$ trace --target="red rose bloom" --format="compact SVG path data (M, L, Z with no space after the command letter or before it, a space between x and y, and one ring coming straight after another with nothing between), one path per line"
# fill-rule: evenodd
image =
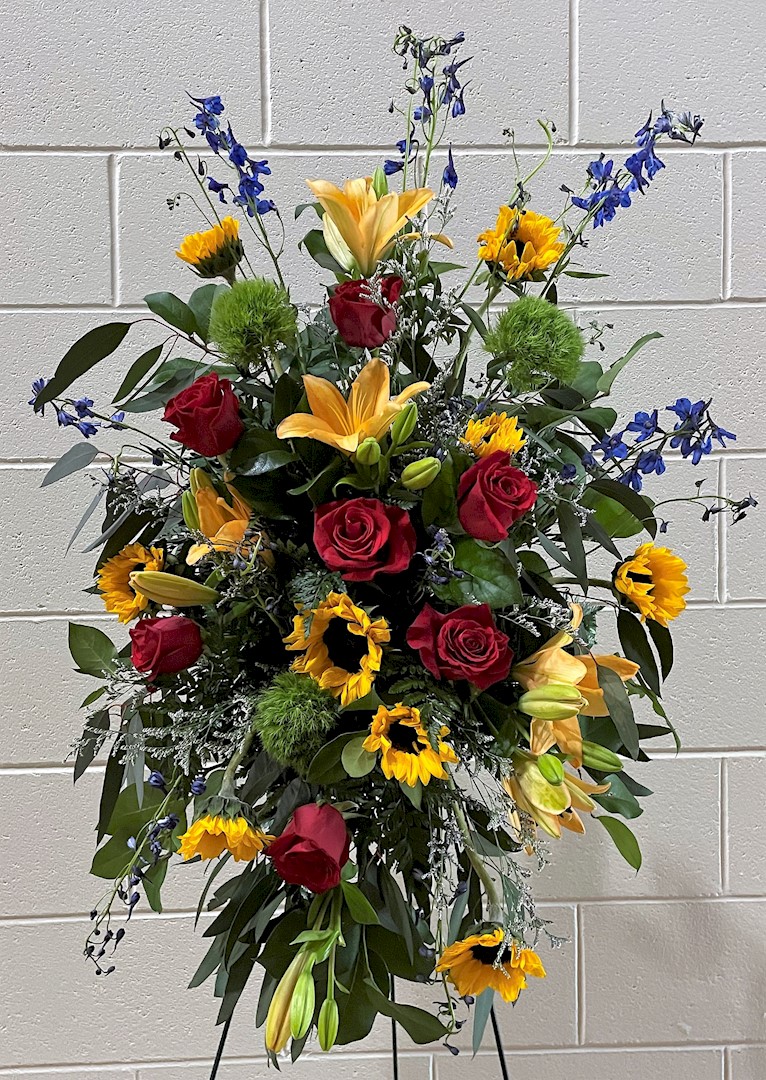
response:
M400 573L408 567L416 548L416 536L408 513L402 509L371 498L358 498L331 502L317 508L315 512L314 543L319 554L329 569L339 572L347 581L369 581L379 573L392 574Z
M129 631L132 643L131 659L135 668L153 680L159 675L179 672L191 666L201 655L203 646L200 628L192 619L180 615L158 618L146 618L141 620Z
M219 379L218 374L212 373L199 378L190 386L176 395L167 403L162 419L179 429L170 435L172 439L206 457L215 457L230 450L239 439L244 429L239 413L239 402L228 379Z
M429 672L439 679L466 680L483 690L507 677L514 655L508 644L509 638L497 628L488 605L464 605L446 614L440 614L427 603L407 632L406 639L409 646L420 652L420 659Z
M320 805L311 803L298 807L281 835L268 846L267 853L280 877L287 883L303 886L315 893L323 893L337 886L341 879L341 872L349 856L350 837L343 817L339 811L329 804Z
M499 450L473 464L460 478L457 491L458 517L461 525L471 537L488 542L497 542L505 539L512 524L533 507L537 497L537 485L524 473L510 464L510 455L505 451Z
M392 334L396 325L396 313L394 308L403 284L402 279L391 275L381 278L381 290L386 306L379 306L371 297L369 286L365 279L354 280L337 285L329 299L329 309L330 315L343 341L350 346L362 348L374 348L383 344Z

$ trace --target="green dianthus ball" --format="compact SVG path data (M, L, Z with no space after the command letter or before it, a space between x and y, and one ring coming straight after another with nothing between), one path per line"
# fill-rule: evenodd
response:
M300 773L305 773L317 752L325 746L339 718L335 699L309 675L288 671L277 675L269 686L259 694L255 704L254 723L264 748L270 756L280 763L291 767Z
M238 280L230 288L218 294L212 308L209 331L210 337L217 345L226 359L244 371L260 368L269 356L282 346L289 346L294 343L297 330L295 310L286 291L274 282L265 278Z
M553 380L568 384L576 375L583 355L585 343L581 332L570 317L556 306L539 297L530 295L521 298L506 309L499 317L494 327L488 333L483 346L495 357L489 368L497 372L503 371L509 387L518 392L533 390Z

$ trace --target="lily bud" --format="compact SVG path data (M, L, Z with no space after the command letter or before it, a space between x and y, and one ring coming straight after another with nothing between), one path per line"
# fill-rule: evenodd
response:
M134 571L130 576L130 584L134 590L157 604L178 607L194 606L213 603L220 597L217 591L191 579L181 577L175 574L158 571Z
M320 1046L323 1051L329 1051L335 1043L337 1036L339 1024L339 1016L338 1005L334 998L328 998L323 1002L318 1019L318 1034Z
M192 532L200 532L200 522L196 499L192 489L186 489L182 495L182 506L183 518L186 525Z
M418 409L415 401L409 401L399 413L394 422L391 429L391 439L393 447L397 447L405 442L413 432L417 423L418 415Z
M544 778L551 784L556 786L563 783L565 775L563 766L560 760L554 756L544 754L537 759L537 765Z
M586 700L580 693L576 686L560 683L548 683L547 685L528 691L522 695L517 704L517 708L524 713L538 719L550 721L564 720L578 713L581 708L587 704Z
M582 759L584 765L602 772L612 773L621 771L623 767L623 762L617 755L610 750L598 744L584 740L582 746Z
M427 457L407 465L402 474L401 481L403 486L412 491L425 489L435 480L441 469L441 464L436 457Z
M380 460L381 454L380 446L377 440L372 437L368 437L359 445L355 456L357 461L361 464L367 466L375 465Z
M267 1052L280 1053L287 1044L291 1034L291 1007L294 993L299 979L310 962L305 952L300 951L293 960L280 980L268 1010L265 1033L265 1045Z
M380 199L388 193L389 188L388 183L388 179L382 167L378 166L373 173L372 182L373 189L378 199Z
M315 986L312 971L308 969L303 971L299 977L293 995L290 1010L290 1029L293 1039L301 1039L307 1033L314 1015L315 1001Z

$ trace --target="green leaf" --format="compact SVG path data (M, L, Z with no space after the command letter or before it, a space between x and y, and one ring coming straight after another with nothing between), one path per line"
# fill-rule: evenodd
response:
M603 376L598 380L597 389L604 394L609 393L616 378L621 371L638 352L649 342L664 337L660 332L655 331L645 335L635 342L627 352L604 372Z
M648 620L647 624L649 633L659 656L663 681L667 678L673 666L674 654L672 636L668 628L653 620Z
M378 1012L394 1020L403 1027L413 1042L419 1045L428 1044L444 1037L449 1031L434 1016L417 1007L395 1003L383 994L370 975L364 982L365 993Z
M588 585L588 574L585 551L582 536L582 530L573 508L569 503L560 502L558 508L558 516L560 532L569 556L574 574L583 591L587 593Z
M427 527L433 524L448 526L454 523L457 516L456 499L457 479L455 463L452 457L449 453L442 463L441 470L434 480L424 491L421 506L421 515L423 524Z
M414 942L414 930L411 910L408 906L397 884L384 862L378 867L380 888L386 910L404 941L410 961L414 958L415 951Z
M422 807L423 791L423 787L422 782L418 779L415 785L411 786L402 781L399 782L400 789L415 809L418 810Z
M131 860L133 853L127 845L127 838L123 836L112 836L104 845L96 851L91 864L90 873L95 876L108 879L114 879L121 875Z
M129 369L113 399L114 405L130 394L154 366L161 356L164 347L162 344L151 348L139 356Z
M655 694L660 695L660 681L658 668L644 627L638 618L626 609L619 609L617 616L617 626L620 643L628 659L639 665L641 677Z
M67 476L88 466L100 452L96 446L88 441L74 445L68 449L46 473L40 486L45 487Z
M57 367L53 377L36 397L34 407L36 412L40 412L44 404L62 396L74 381L116 350L130 329L131 323L111 323L90 330L71 347Z
M453 567L466 573L468 577L450 579L448 583L434 588L439 597L459 605L471 603L486 604L494 608L504 608L521 602L522 595L516 572L506 556L500 549L483 547L476 541L467 536L454 541L455 556Z
M609 774L603 780L610 783L609 791L601 795L594 795L593 798L603 809L612 814L618 814L623 817L629 819L637 818L643 813L643 809L634 795L625 784L620 776L616 774Z
M632 868L638 871L642 863L641 851L637 840L630 828L617 818L601 815L595 819L600 822L607 831L615 844L619 852Z
M641 532L643 527L641 522L623 506L614 500L598 493L593 490L591 485L585 489L581 498L581 504L594 512L589 518L587 528L588 531L595 521L610 537L619 538L628 538Z
M188 335L193 335L198 329L194 314L187 304L170 292L160 292L146 295L143 299L151 311L172 326Z
M213 941L204 957L188 985L188 989L192 989L202 984L218 967L221 964L224 939L220 937Z
M69 650L80 672L97 677L107 677L114 669L114 662L117 656L116 648L108 636L96 628L82 624L70 623L68 635Z
M368 899L356 885L342 879L341 886L345 902L354 921L361 925L379 925L380 921L377 914Z
M465 302L460 302L459 306L474 328L479 334L483 340L486 339L488 331L486 325L476 310L469 304Z
M332 255L327 247L322 229L311 229L303 238L299 245L304 247L315 262L321 267L329 270L338 275L345 275L345 270Z
M145 872L142 881L143 888L151 909L157 913L162 913L161 890L167 873L169 858L162 858Z
M565 276L576 279L593 279L604 278L610 276L608 273L570 270L563 270L564 277Z
M591 400L598 394L597 385L604 372L601 366L597 361L587 361L580 364L574 379L567 384L577 392L587 401Z
M153 819L156 810L165 797L158 789L150 786L145 789L143 801L139 803L138 792L135 785L131 784L120 792L116 802L106 831L114 837L119 837L125 840L130 837L136 837L142 828Z
M81 742L78 747L74 768L74 782L79 779L96 757L104 742L106 735L110 729L110 721L108 709L98 711L88 718Z
M206 344L209 339L209 326L211 310L216 297L219 293L227 291L227 286L216 283L209 283L196 289L189 298L188 306L194 317L198 334Z
M341 762L348 776L355 778L360 778L369 774L377 763L377 755L366 750L362 745L367 737L363 735L346 743L343 747L341 755Z
M604 693L604 700L610 716L626 750L632 758L636 759L639 751L639 732L625 687L620 676L606 666L597 665L598 684Z
M307 782L325 785L340 782L348 777L341 761L343 748L347 743L356 739L363 733L357 731L340 735L324 746L313 758L306 774Z
M491 1012L494 1002L494 990L487 988L479 994L475 1001L472 1037L472 1049L474 1057L480 1048L485 1028Z
M119 794L123 778L124 768L113 747L107 760L99 807L99 814L97 826L97 842L99 842L107 832L110 819Z
M452 907L449 920L447 944L452 944L460 937L460 929L469 899L469 893L467 887L463 892L458 895Z
M232 470L239 475L254 477L276 470L295 460L295 456L275 434L261 429L249 429L240 439L231 454L230 463Z
M629 486L605 477L593 481L585 491L593 490L610 498L619 503L635 517L652 537L656 536L657 525L653 512L653 506L647 498L636 492Z

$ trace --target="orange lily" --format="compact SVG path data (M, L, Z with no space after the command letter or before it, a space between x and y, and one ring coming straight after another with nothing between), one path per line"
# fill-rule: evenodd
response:
M516 754L513 759L514 773L503 781L504 788L516 805L517 809L529 815L539 827L554 838L560 838L562 827L581 834L586 830L577 811L590 813L597 807L591 795L605 793L610 786L589 783L569 773L565 773L563 782L557 785L551 784L543 775L534 759L528 755ZM512 812L511 823L516 823Z
M379 359L373 359L368 362L354 381L347 402L332 382L315 376L303 375L303 382L311 413L294 413L284 419L277 428L276 434L280 439L299 438L311 438L329 445L346 454L353 454L366 438L380 439L390 427L397 415L411 398L427 389L430 384L422 382L412 384L394 398L390 398L390 373L387 365Z
M338 234L348 249L360 274L367 277L374 273L377 263L386 255L395 235L433 198L433 191L427 188L416 189L399 193L387 193L379 198L374 190L372 177L347 180L342 189L326 180L308 180L307 184L336 229L330 228L330 237L337 249Z
M232 497L231 505L219 494L206 473L200 469L193 469L190 478L191 490L195 500L200 532L208 538L208 542L193 545L187 556L186 561L188 565L194 565L211 552L210 550L234 552L242 545L250 522L251 508L230 485L228 489Z

